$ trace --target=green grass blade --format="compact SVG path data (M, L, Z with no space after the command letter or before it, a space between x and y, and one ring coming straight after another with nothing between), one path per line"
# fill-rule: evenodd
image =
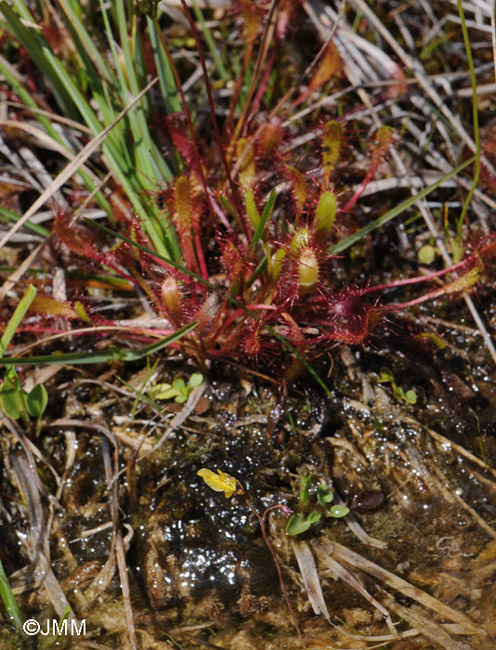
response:
M41 115L35 110L40 108L39 107L30 94L23 86L20 82L10 64L4 57L0 55L0 73L4 75L7 82L22 102L28 107L34 109L33 112L36 118L44 128L48 134L65 147L66 146L55 129L53 127L50 121L45 115Z
M80 56L84 54L85 62L85 69L102 83L109 84L116 84L116 79L112 68L108 65L98 49L95 45L86 27L76 12L67 0L59 0L59 3L66 17L66 23L68 28L73 35L77 35L78 40L74 39L74 44Z
M29 11L24 1L22 0L12 0L12 4L17 10L22 19L32 24L36 24L35 19Z
M459 173L475 161L476 156L472 156L471 158L462 163L432 184L422 190L414 196L410 197L389 211L350 236L334 245L329 250L330 254L337 254L342 252L356 243L366 235L378 228L387 223L439 187L443 183Z
M18 631L22 631L23 620L6 574L1 559L0 561L0 596L3 602L8 615L14 624Z
M0 340L0 355L4 354L13 337L35 297L37 292L35 287L30 284L25 293L18 304L6 327L4 332Z
M168 113L175 113L181 111L181 105L174 77L168 60L160 44L159 38L157 34L157 27L158 23L151 18L147 16L147 25L155 61L159 77L159 81L162 95Z
M115 130L102 145L103 153L132 204L134 210L142 222L155 247L163 254L179 257L179 247L171 223L166 223L163 229L159 224L166 221L155 206L146 207L138 194L149 189L155 190L163 184L164 178L172 176L164 160L160 163L161 156L149 133L142 107L135 113L128 114L126 119L131 126L135 145L142 142L141 146L128 147L125 123L116 125ZM76 109L96 136L101 130L102 125L95 112L67 70L54 54L41 34L32 34L22 24L12 9L2 0L0 6L12 32L26 49L30 57L54 88L58 89L57 101L66 115L74 116ZM132 98L127 91L125 96L120 97L115 87L103 89L97 75L90 73L88 78L92 85L92 90L105 122L109 124L116 118L118 108L124 101L127 105ZM140 87L130 60L128 73L136 82L135 87ZM135 166L130 152L137 149L139 164ZM76 39L75 44L80 46L80 56L85 60L89 59L82 51L81 41ZM161 169L157 179L157 168ZM17 0L21 7L23 3Z
M198 323L196 321L178 330L172 334L140 350L129 352L125 360L128 361L132 361L147 357L153 354L167 346L175 342L192 331L197 327Z
M65 114L73 119L77 119L71 99L63 85L52 73L52 67L48 59L50 55L53 56L45 39L39 33L31 33L30 30L23 25L16 14L6 2L2 1L0 4L0 10L6 19L9 30L22 44L29 56L37 65L45 78L50 85L53 91L58 104L63 108ZM23 3L15 3L21 6Z
M96 352L80 353L73 353L33 356L31 357L0 357L0 364L9 365L48 365L53 364L76 365L81 365L103 363L114 361L123 361L127 362L134 361L144 358L153 354L171 344L179 340L190 332L196 327L198 323L194 322L178 330L172 334L148 346L136 350L122 349L115 346L110 346L109 349Z
M24 223L24 227L28 230L35 234L39 235L43 237L49 237L51 233L50 230L41 225L32 223L28 219L28 221ZM0 207L0 221L11 222L16 222L22 217L13 211L3 207Z
M249 252L250 254L262 237L266 226L267 222L272 214L273 209L276 199L277 195L274 189L270 195L268 200L265 206L261 217L249 246Z

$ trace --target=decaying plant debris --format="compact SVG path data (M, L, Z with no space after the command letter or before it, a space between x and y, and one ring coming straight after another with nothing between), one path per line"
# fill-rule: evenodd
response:
M495 203L493 14L489 2L476 1L463 4L474 56L481 143L479 148L472 119L470 77L456 3L331 3L283 0L279 3L216 3L195 32L181 2L161 2L167 39L195 125L176 96L165 120L153 120L164 109L153 81L142 94L150 97L150 155L164 157L148 167L136 154L137 173L111 165L115 151L95 124L55 114L51 95L27 110L21 88L40 80L24 50L3 45L15 64L0 59L2 196L7 206L1 218L23 217L0 233L3 273L1 321L6 328L30 282L39 293L6 353L21 360L38 353L49 365L17 366L24 397L39 383L47 387L48 404L38 422L2 412L1 518L4 537L0 557L23 618L86 621L85 637L27 638L1 613L0 647L177 649L388 648L395 650L492 650L496 636L496 489L494 299ZM302 535L286 535L286 508L309 515L298 499L300 478L310 476L313 503L319 483L334 492L334 503L352 509L342 520L322 515ZM206 467L239 480L260 514L268 509L265 526L280 563L296 626L281 592L280 581L256 519L241 496L210 492L196 473ZM56 32L69 34L54 5L40 9L43 37L69 68L75 64ZM100 126L129 143L130 117L139 101L134 89L123 107L116 101ZM217 78L219 62L205 44L210 30L249 77ZM440 184L399 219L376 220L434 182ZM104 234L89 224L109 215L116 218ZM203 67L208 68L214 109L205 93ZM41 109L58 130L30 118ZM481 178L468 205L472 169ZM213 133L212 111L226 133ZM3 2L4 19L18 25ZM161 241L155 225L166 222Z

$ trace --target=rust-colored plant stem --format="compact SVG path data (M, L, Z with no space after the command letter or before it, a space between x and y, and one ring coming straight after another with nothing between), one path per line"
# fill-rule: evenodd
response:
M291 604L282 573L281 567L274 549L269 539L265 525L265 518L268 512L273 509L279 508L282 506L273 506L265 511L263 515L259 514L252 504L244 491L243 491L242 495L247 506L256 517L258 519L264 541L272 556L278 576L280 587L288 610L294 626L300 640L302 640L303 636Z

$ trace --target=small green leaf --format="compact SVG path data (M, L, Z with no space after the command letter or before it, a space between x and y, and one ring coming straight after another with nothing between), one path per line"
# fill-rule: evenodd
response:
M43 384L37 384L30 392L27 396L26 403L28 413L33 417L40 417L45 411L48 401L48 394Z
M172 383L172 387L178 391L178 392L182 392L185 390L186 386L184 379L180 378L175 378Z
M302 476L300 479L300 490L302 490L308 492L310 487L312 478L312 474L307 475L309 476Z
M177 403L185 403L187 399L188 396L187 395L182 393L176 396L174 401Z
M445 348L446 344L444 340L439 336L431 332L425 332L427 333L422 333L415 336L415 338L422 340L424 339L431 341L435 345L437 349L441 350Z
M324 507L329 504L333 501L334 495L331 489L324 484L319 484L317 494L317 499L320 505Z
M149 389L149 393L152 398L158 400L171 398L175 396L176 392L169 383L159 383ZM168 392L172 390L172 395Z
M462 260L465 253L463 246L454 238L450 238L449 242L451 246L452 257L454 262L457 263Z
M22 392L22 387L15 367L10 367L6 370L4 378L5 382L4 386L6 391L9 386L11 390L15 390L17 392Z
M414 390L410 389L404 394L404 400L411 404L416 404L417 400L417 396Z
M309 529L311 525L311 522L309 522L305 519L304 515L300 513L295 513L297 514L292 515L288 521L286 528L286 533L289 535L297 535L302 533Z
M23 390L15 368L16 367L11 367L6 371L4 381L0 387L0 406L5 415L13 419L18 419L21 415L26 413L26 408L24 400L25 394Z
M321 515L320 513L316 511L312 511L308 516L306 520L308 523L313 524L317 522L321 519Z
M311 525L319 521L321 517L320 513L314 511L305 518L302 513L297 513L291 516L287 524L286 529L286 533L289 535L297 535L302 533L309 529Z
M380 368L380 378L377 383L394 383L394 376L392 372L392 371L385 367Z
M193 388L196 387L200 386L203 382L204 378L202 374L202 373L197 372L192 374L189 380L189 386Z
M419 249L418 254L418 258L421 263L429 265L433 262L436 256L436 251L434 247L430 245L424 245Z
M350 511L348 507L339 505L334 505L330 510L329 514L331 515L329 516L336 518L340 518L346 516Z
M20 393L12 390L0 390L0 406L5 415L15 420L19 418L24 409L24 405ZM1 387L5 386L5 382Z

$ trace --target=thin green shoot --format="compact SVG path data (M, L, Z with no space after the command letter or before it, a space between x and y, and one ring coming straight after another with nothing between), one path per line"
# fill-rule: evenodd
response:
M442 44L447 41L452 40L453 36L452 32L447 32L440 37L433 40L426 45L422 50L419 55L419 59L423 61L424 60L428 59L429 55Z
M135 419L137 409L140 402L143 398L144 392L152 378L154 372L158 365L160 360L158 359L150 366L150 359L151 358L147 357L147 371L146 376L141 386L137 391L131 386L128 383L121 380L126 386L136 392L136 398L133 404L131 411L131 420Z
M249 252L250 254L263 236L265 229L267 223L272 214L273 209L276 199L277 195L275 190L273 190L270 195L268 200L265 206L261 217L249 246Z
M197 4L196 0L193 0L192 5L193 11L198 22L199 22L201 30L218 71L221 78L224 82L229 81L229 75L223 63L210 30L206 23L203 15Z
M289 411L287 411L287 417L293 434L296 435L297 435L297 431L294 419L292 413Z

